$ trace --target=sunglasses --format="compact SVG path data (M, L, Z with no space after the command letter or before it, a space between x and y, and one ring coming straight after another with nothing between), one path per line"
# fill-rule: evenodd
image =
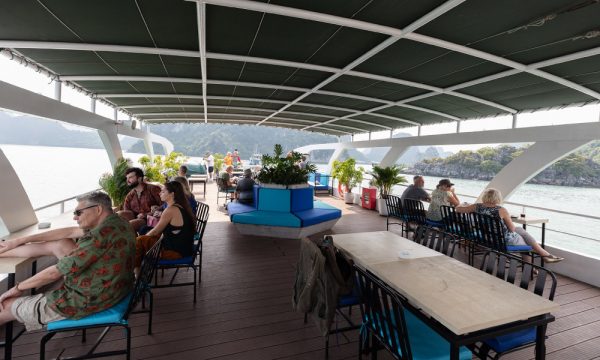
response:
M84 212L82 211L93 207L100 206L96 204L97 205L92 205L84 208L75 210L73 213L74 216L82 216L80 215Z

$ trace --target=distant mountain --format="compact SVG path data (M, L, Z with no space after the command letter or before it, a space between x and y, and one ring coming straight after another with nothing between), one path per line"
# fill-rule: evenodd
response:
M0 144L30 145L39 146L71 147L86 148L104 148L99 136L96 130L92 129L87 130L83 127L80 131L74 126L65 127L62 123L58 121L40 118L27 115L13 115L6 112L0 111ZM121 140L122 147L126 152L131 145L138 141L124 136Z

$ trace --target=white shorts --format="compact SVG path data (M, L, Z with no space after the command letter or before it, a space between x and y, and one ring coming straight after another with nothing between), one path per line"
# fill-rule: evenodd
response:
M38 330L43 328L50 322L61 320L66 318L58 313L48 306L45 294L41 293L31 296L26 296L16 299L13 303L10 310L13 315L17 320L25 325L27 331Z

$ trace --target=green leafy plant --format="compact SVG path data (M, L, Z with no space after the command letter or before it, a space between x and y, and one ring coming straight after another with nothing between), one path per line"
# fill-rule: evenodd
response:
M262 167L257 176L258 182L265 184L291 185L298 184L307 183L309 174L316 172L317 168L315 164L307 164L303 170L297 164L301 161L302 154L293 151L283 157L283 147L279 144L274 145L274 152L273 156L266 154L262 156Z
M187 159L182 153L172 152L164 157L160 156L155 156L153 160L147 156L143 156L138 160L143 169L145 177L152 182L164 183L169 178L176 176L179 167L184 164Z
M381 198L386 198L391 192L392 187L399 184L406 183L407 179L403 176L399 174L405 169L402 166L394 165L393 166L387 167L373 166L372 171L369 173L372 175L373 185L377 187Z
M105 173L100 177L99 182L100 187L109 195L112 200L114 207L121 208L126 196L130 190L127 184L125 174L126 170L131 166L131 161L127 159L119 158L114 166L112 173Z
M334 161L332 169L332 177L338 180L339 184L344 185L346 192L351 192L352 188L363 180L363 175L365 171L363 167L356 168L356 160L353 158L349 158L344 161L340 161L338 160Z
M221 171L223 163L224 155L219 153L214 153L213 155L214 159L215 169L218 169L216 170Z

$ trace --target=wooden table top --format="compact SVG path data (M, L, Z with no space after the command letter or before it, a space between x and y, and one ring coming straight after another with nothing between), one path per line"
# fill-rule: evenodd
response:
M395 234L382 231L333 236L334 245L347 254L360 266L368 269L405 297L416 307L421 309L456 334L460 335L552 312L560 309L557 304L447 256L443 255ZM400 258L398 252L408 248L413 256Z
M77 226L77 222L73 220L73 215L70 213L67 213L54 217L46 221L51 223L51 228L39 229L37 224L25 228L19 231L10 234L4 237L3 239L7 240L29 235L31 235L50 230L64 227ZM3 274L16 273L19 269L30 265L30 264L38 258L36 258L4 257L6 258L0 258L0 273Z
M357 264L362 267L378 263L414 258L437 256L442 256L442 254L388 231L332 235L334 245L343 252L348 254L354 261Z

